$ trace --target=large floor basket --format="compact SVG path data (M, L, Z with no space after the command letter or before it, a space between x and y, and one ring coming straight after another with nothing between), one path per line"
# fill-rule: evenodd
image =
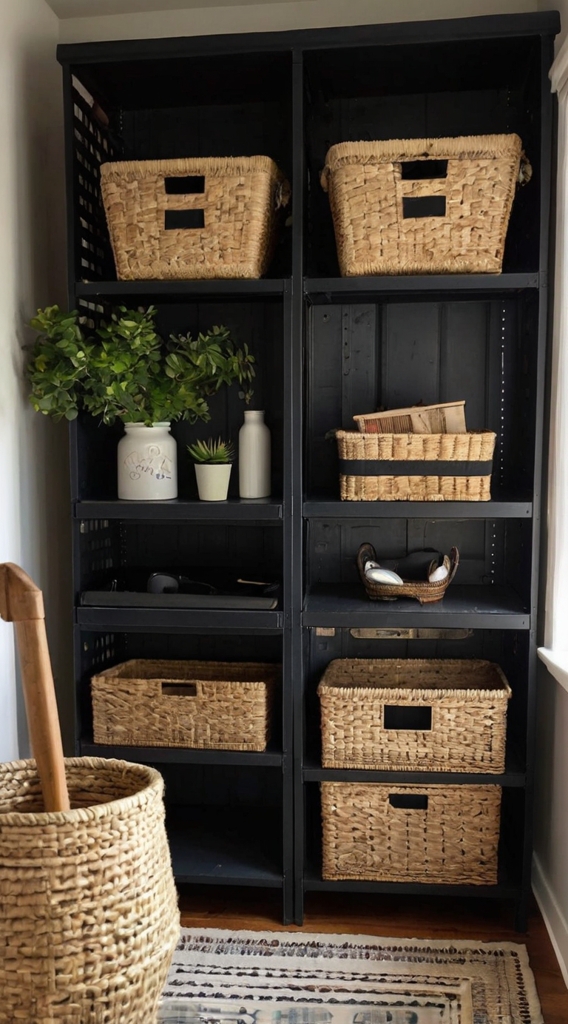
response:
M171 279L258 278L266 271L272 254L279 219L278 210L288 202L290 188L275 163L267 156L236 158L195 158L107 163L101 166L101 189L119 280Z
M97 1021L114 1024L154 1024L158 1003L179 933L179 913L164 822L163 780L153 768L114 760L81 758L65 760L71 811L45 813L35 761L19 761L0 766L0 1022L34 1024L85 1024Z
M389 274L454 273L501 273L506 232L520 168L522 142L516 134L449 138L397 140L339 143L328 151L321 184L328 191L333 218L340 269L342 276Z

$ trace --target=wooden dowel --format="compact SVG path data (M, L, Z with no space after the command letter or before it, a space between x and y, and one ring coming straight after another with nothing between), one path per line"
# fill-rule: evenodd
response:
M42 592L21 569L11 563L0 564L0 615L7 621L13 621L15 626L27 720L33 754L36 761L46 811L65 811L70 809L59 720L45 626Z

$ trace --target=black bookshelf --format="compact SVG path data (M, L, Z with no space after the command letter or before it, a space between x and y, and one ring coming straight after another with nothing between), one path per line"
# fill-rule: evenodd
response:
M257 361L255 401L266 410L273 441L273 497L259 502L240 501L234 480L227 503L200 504L187 466L180 463L180 498L164 503L117 501L114 452L120 431L82 419L70 426L74 542L76 751L155 763L166 777L168 825L176 877L181 882L278 888L282 891L283 921L302 923L304 894L311 890L504 897L515 902L517 927L524 928L530 888L540 525L554 107L547 76L560 19L556 12L335 29L65 45L58 47L64 84L69 248L69 304L95 319L113 303L157 305L160 328L227 323L238 340L249 342ZM502 274L339 277L328 199L318 184L328 146L347 139L483 134L518 132L533 166L533 180L514 201ZM292 183L293 211L266 277L259 281L117 281L98 193L98 155L108 159L267 153L277 161ZM320 765L317 681L333 657L365 657L487 657L501 664L512 685L507 765L502 775L325 771ZM497 885L485 887L322 881L318 786L323 780L501 784L508 814ZM129 657L194 657L281 662L284 680L273 735L266 753L104 746L94 744L88 682L92 673ZM442 401L465 396L470 429L495 429L497 440L491 502L339 502L337 451L324 435L366 409ZM81 592L99 588L102 558L108 573L209 554L218 566L232 549L243 565L266 566L283 580L280 607L267 612L82 607ZM457 579L440 604L422 607L410 600L381 605L365 599L353 562L362 539L397 557L413 546L459 546L462 555ZM235 400L213 406L209 434L237 434L244 407ZM108 134L74 84L78 79L111 119ZM185 424L174 425L181 454L191 434ZM444 631L436 640L419 637L421 628Z

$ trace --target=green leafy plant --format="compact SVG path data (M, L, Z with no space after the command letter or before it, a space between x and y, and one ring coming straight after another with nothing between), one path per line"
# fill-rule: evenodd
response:
M194 462L201 464L226 464L233 463L235 459L235 451L232 443L223 441L220 437L216 440L209 438L207 441L199 440L195 444L187 446L188 453Z
M61 313L57 305L38 312L31 324L40 334L31 355L28 372L31 389L30 399L35 409L57 419L76 417L81 408L110 425L117 419L127 422L150 424L163 421L210 419L208 397L237 381L244 386L240 394L248 404L252 394L249 385L254 376L254 358L246 346L236 348L226 327L216 326L194 338L190 335L173 335L164 343L155 328L155 306L144 310L130 310L121 305L92 335L86 335L79 312Z
M85 385L93 346L91 341L85 337L77 310L63 314L57 305L38 310L30 324L40 335L34 346L26 373L31 385L30 401L36 411L52 416L56 421L65 418L71 421L77 417L85 391Z

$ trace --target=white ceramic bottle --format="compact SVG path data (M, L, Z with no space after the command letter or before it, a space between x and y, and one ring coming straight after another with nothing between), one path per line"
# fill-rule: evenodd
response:
M117 453L118 459L118 499L137 500L159 500L177 498L177 445L175 439L170 435L170 422L161 422L150 426L134 423L125 423L125 434L118 443Z
M270 430L264 422L264 411L244 411L244 423L239 432L239 493L241 498L257 498L268 497L271 492L271 459Z

